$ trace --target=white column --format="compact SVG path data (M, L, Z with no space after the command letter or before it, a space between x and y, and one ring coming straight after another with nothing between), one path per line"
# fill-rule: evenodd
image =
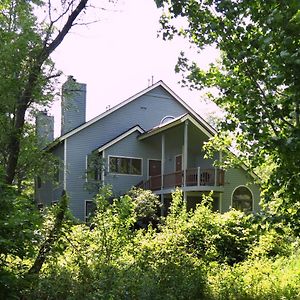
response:
M184 141L183 161L184 179L184 188L186 185L186 172L187 168L188 152L188 121L186 120L184 124Z
M164 182L164 176L165 172L164 168L165 162L165 135L166 134L162 133L161 142L161 188L163 188Z

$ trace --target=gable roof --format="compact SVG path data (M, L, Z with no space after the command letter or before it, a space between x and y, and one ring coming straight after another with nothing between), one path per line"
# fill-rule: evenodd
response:
M93 151L101 152L111 146L115 144L128 136L133 133L137 131L141 134L143 134L145 131L138 125L135 126L129 129L113 139L106 143L102 145L98 148Z
M85 123L57 138L53 143L53 146L60 142L82 130L108 115L124 106L138 98L151 91L158 87L162 87L166 91L174 98L193 115L197 118L206 129L215 134L215 130L199 115L185 102L174 92L162 81L159 81L151 86L141 91L129 98L108 110Z
M212 129L213 128L207 128L200 123L199 120L188 113L186 113L165 123L163 123L155 127L144 133L139 136L139 140L142 140L154 135L155 135L168 129L176 126L183 123L188 120L192 123L198 128L208 137L212 137L215 133Z

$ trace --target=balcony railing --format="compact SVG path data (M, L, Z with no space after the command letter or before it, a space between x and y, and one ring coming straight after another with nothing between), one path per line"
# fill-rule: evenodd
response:
M188 186L190 187L205 186L224 186L224 170L218 169L203 169L199 167L198 168L188 169L184 172L185 171L179 171L163 175L163 182L162 180L162 175L152 176L146 181L144 181L138 184L137 187L145 189L154 190L152 191L163 189Z

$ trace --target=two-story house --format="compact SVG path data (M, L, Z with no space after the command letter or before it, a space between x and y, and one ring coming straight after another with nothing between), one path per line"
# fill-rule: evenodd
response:
M62 119L61 136L49 144L47 150L60 158L61 166L55 180L51 181L39 181L36 187L36 197L37 203L48 205L58 200L64 188L70 197L70 209L77 218L84 220L89 212L95 191L91 187L97 188L101 184L111 184L115 196L125 194L132 186L136 186L152 190L155 194L159 195L165 211L171 200L171 194L177 186L181 188L188 207L193 207L201 201L203 193L213 191L214 209L224 213L232 207L247 211L258 211L260 197L259 186L253 182L253 175L249 174L243 166L224 171L214 166L213 161L222 159L222 155L217 148L214 160L204 158L203 144L216 133L214 129L164 83L160 81L149 87L87 122L85 120L86 98L86 85L75 82L72 77L63 85L62 94ZM54 135L48 131L53 129L53 118L41 113L39 134L49 137Z

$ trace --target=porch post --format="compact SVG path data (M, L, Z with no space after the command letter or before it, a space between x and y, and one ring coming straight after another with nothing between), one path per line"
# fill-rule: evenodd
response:
M200 186L200 175L201 177L200 167L198 167L197 170L197 186Z
M218 170L216 166L214 172L215 172L214 176L215 174L214 179L214 186L217 186L217 176Z
M164 183L164 178L165 170L164 172L165 156L165 135L166 134L162 133L161 142L161 189L163 189Z
M185 188L186 184L186 173L187 169L188 149L188 120L186 120L184 124L184 138L183 161L184 180L183 185Z

